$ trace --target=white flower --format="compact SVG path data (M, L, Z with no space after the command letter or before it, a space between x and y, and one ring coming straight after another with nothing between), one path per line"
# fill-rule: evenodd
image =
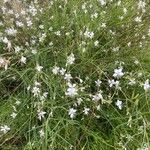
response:
M20 60L20 62L26 64L26 57L22 56Z
M138 9L144 9L146 5L146 3L144 1L140 0L138 4Z
M114 69L114 73L113 76L117 78L119 78L123 76L125 74L121 71L124 69L120 68L118 69Z
M124 8L123 9L124 14L127 14L127 10L128 9Z
M46 99L48 94L48 92L44 92L42 96L40 96L40 100L42 101Z
M150 86L149 79L147 79L144 84L144 90L147 91L150 89Z
M42 128L39 132L41 138L43 138L45 134Z
M90 108L88 108L84 107L83 113L86 115L88 115L90 110Z
M43 68L43 67L37 64L36 69L38 72L41 72Z
M6 125L2 126L0 126L0 131L4 133L5 135L9 130L10 132L10 128Z
M72 53L67 57L67 61L66 65L69 65L74 64L75 58L73 53Z
M102 6L106 5L106 0L99 0L99 1L101 5Z
M142 22L141 17L137 16L135 19L136 22L138 23Z
M15 48L15 53L17 53L21 51L21 47L17 46Z
M24 25L22 22L16 21L16 25L19 27L23 27Z
M108 80L109 86L109 87L113 87L111 86L115 85L115 80L114 79L112 80Z
M134 78L132 79L128 79L130 80L129 85L133 85L137 83L136 82Z
M27 26L29 27L33 25L31 24L33 24L31 20L27 20Z
M46 112L39 110L38 111L38 118L40 121L43 117L44 119L44 115L46 114Z
M94 43L94 46L98 47L97 46L99 45L99 41L97 39Z
M68 86L69 86L66 93L64 93L68 96L73 97L79 93L77 93L78 89L76 88L76 84L73 84L69 83Z
M118 52L119 51L119 47L116 47L112 49L114 52Z
M66 72L64 79L68 81L70 81L72 78L71 74L67 74Z
M31 50L31 52L32 54L36 54L38 52L36 51L38 50L35 49Z
M16 118L17 114L13 112L11 115L11 116L13 119Z
M97 87L101 87L100 86L102 82L101 80L100 82L99 78L97 81L95 81Z
M9 41L7 38L7 37L3 38L2 40L6 45Z
M81 98L77 98L77 104L80 105L82 103L83 99Z
M60 70L60 74L63 75L65 74L66 70L67 69L61 68Z
M5 58L0 57L0 69L1 67L5 68L6 71L8 67L8 66L10 62L10 61L5 59Z
M56 66L52 69L52 73L56 75L59 73L60 68Z
M106 23L102 23L101 26L102 28L106 28Z
M99 91L98 93L92 96L93 97L92 100L98 102L96 101L103 100L103 97L101 93L103 92Z
M122 101L118 100L117 99L116 106L121 110L123 106Z
M14 36L15 36L17 32L18 31L13 28L9 28L4 31L9 35Z
M16 103L16 105L19 105L21 102L17 100Z
M38 96L40 92L40 88L35 86L34 88L33 86L32 93L35 95L33 96Z
M70 117L71 118L73 119L76 115L76 112L77 110L73 108L70 108L68 114Z
M93 39L94 35L94 32L90 32L87 30L86 32L85 30L84 36L88 38Z

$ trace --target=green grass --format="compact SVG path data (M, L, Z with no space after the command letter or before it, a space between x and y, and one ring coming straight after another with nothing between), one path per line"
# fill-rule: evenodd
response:
M150 90L145 91L143 86L146 80L150 78L150 37L148 34L150 27L150 9L149 1L147 0L144 8L145 12L138 8L138 2L135 0L123 0L120 5L114 0L111 2L108 0L106 6L101 6L99 1L95 0L69 0L66 4L64 0L57 0L35 3L33 4L34 1L26 0L23 4L26 14L17 13L21 16L17 17L13 14L9 14L8 10L0 14L3 25L0 26L0 58L11 61L6 71L0 61L0 126L7 125L11 129L5 134L0 130L0 149L5 150L67 150L71 149L76 150L146 150L150 149L150 94ZM69 82L76 85L78 94L74 97L70 97L65 94L68 88L67 82L64 78L64 75L56 74L51 73L55 66L66 69L66 73L71 74L72 78ZM122 66L124 75L118 79L113 76L114 70ZM96 102L91 98L101 89L103 98ZM120 88L109 86L108 81L113 79L120 82ZM6 34L6 29L13 27L17 32L16 36ZM67 60L71 53L74 54L75 60L73 64L66 65ZM73 108L77 110L75 117L71 118L68 114L69 108ZM47 113L44 116L40 121L38 118L38 109ZM39 96L34 96L33 88L37 86L40 90ZM6 43L2 41L6 37L12 43L9 50ZM117 99L123 102L121 111L116 105ZM35 11L35 15L29 12L29 6L35 6ZM94 34L93 39L83 34L87 31ZM136 16L142 16L142 22L135 22ZM21 22L25 25L19 28L16 24L16 20ZM90 109L89 114L85 115L83 111L85 107ZM97 87L95 83L98 79L102 81L101 86ZM26 63L21 63L20 60L22 56L26 57ZM43 67L39 73L36 69L37 64ZM47 97L41 100L44 91L48 93ZM32 26L28 26L27 19L32 20ZM14 119L10 116L14 111L17 115ZM98 13L97 18L92 19L91 15ZM20 52L15 52L17 46L21 47ZM44 136L40 137L40 130L44 131ZM46 34L46 38L40 39L42 34ZM130 84L130 80L135 80L135 84ZM98 46L94 45L95 40L99 42ZM127 13L122 12L125 7L127 9ZM1 4L1 10L3 5L8 9L6 4ZM44 29L40 29L39 25L43 25ZM118 52L113 50L119 46ZM34 85L36 81L42 85ZM79 106L78 102L81 99L83 100ZM106 22L106 27L100 26ZM56 33L60 30L60 36ZM36 50L36 54L33 54L33 50ZM83 91L79 90L85 87ZM119 18L123 16L123 20ZM13 22L10 18L14 18ZM21 104L17 104L18 100ZM80 79L84 80L81 83Z

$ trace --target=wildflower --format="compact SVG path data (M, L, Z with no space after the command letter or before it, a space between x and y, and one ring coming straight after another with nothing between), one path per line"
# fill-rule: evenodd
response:
M142 22L141 17L137 16L135 19L136 22L138 23Z
M43 138L45 134L42 128L39 132L41 138Z
M0 131L4 133L5 135L9 130L10 132L10 128L6 125L2 126L0 126Z
M76 88L76 84L73 84L69 83L68 86L69 86L66 93L64 93L68 96L73 97L79 93L77 93L78 89Z
M116 52L119 51L119 47L116 47L112 49L115 53Z
M4 31L9 35L14 36L15 36L17 32L18 31L13 28L9 28Z
M116 106L121 110L123 106L122 101L118 100L117 99Z
M10 61L5 59L5 58L0 57L0 68L3 67L1 68L5 68L6 71L8 67L8 66L10 63Z
M101 87L100 86L102 82L101 80L100 82L99 78L97 81L95 81L97 87Z
M101 5L102 6L106 5L106 0L99 0L99 1Z
M39 110L38 111L38 119L41 121L42 118L44 118L44 116L46 113L46 112Z
M17 53L21 51L21 47L17 46L15 48L15 53Z
M16 26L21 27L25 26L24 25L22 22L18 21L16 21Z
M46 99L48 94L48 92L44 92L42 96L40 96L40 100L42 101Z
M39 42L43 42L44 41L46 37L46 33L42 33L44 34L40 35Z
M97 47L99 43L99 41L98 40L94 42L94 46L96 46Z
M102 28L106 28L106 23L102 23L101 26Z
M16 103L16 105L19 105L21 102L17 100Z
M38 52L36 51L38 50L35 49L31 50L31 52L32 54L36 54Z
M113 76L117 78L119 78L123 76L125 74L121 71L124 69L120 68L118 69L114 69L114 73Z
M138 9L144 9L146 5L146 3L144 1L140 0L138 4Z
M86 115L88 115L90 110L90 108L88 108L84 107L83 113Z
M87 29L84 34L84 36L88 38L93 39L94 35L94 32L89 32Z
M150 89L150 86L149 79L147 79L144 84L144 90L147 91Z
M60 74L63 75L65 74L66 70L67 69L61 68L60 70Z
M98 92L98 93L92 96L93 97L92 100L96 102L100 100L103 100L103 97L101 93L103 92L101 91Z
M59 73L60 68L56 66L52 69L52 73L56 75Z
M127 10L128 9L124 8L123 9L124 14L127 14Z
M73 108L70 108L68 114L72 120L76 115L76 112L77 110Z
M112 80L108 80L109 86L110 87L111 87L116 84L115 80L114 79Z
M80 105L82 103L83 99L82 98L78 98L77 100L77 104Z
M72 77L70 73L66 73L64 79L68 81L69 81L73 78Z
M11 115L11 116L13 119L16 118L17 115L14 111Z
M66 66L69 65L74 64L75 58L73 53L72 53L67 57L67 61Z
M20 60L20 62L26 64L26 57L22 56Z
M133 85L137 83L136 82L134 78L132 79L128 79L130 80L129 85Z
M41 65L40 67L37 63L36 70L39 72L41 72L43 68Z
M40 91L40 88L35 86L34 88L33 86L32 92L34 95L34 97L39 95Z

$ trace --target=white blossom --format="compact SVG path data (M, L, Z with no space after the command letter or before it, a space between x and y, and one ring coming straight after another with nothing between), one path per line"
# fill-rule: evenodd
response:
M76 115L77 110L73 108L70 108L68 114L69 115L72 120Z
M102 82L101 80L100 82L99 78L97 81L95 81L97 87L101 87L100 86Z
M72 53L67 57L67 61L66 65L69 65L74 64L75 58L73 53Z
M34 88L33 86L32 92L34 95L34 97L39 95L40 93L40 88L35 86Z
M11 116L13 119L16 118L17 115L14 111L11 115Z
M144 84L144 90L147 91L150 89L150 86L149 79L147 79Z
M107 5L106 4L106 0L99 0L101 6Z
M77 94L78 88L77 90L76 84L73 84L69 83L68 86L69 86L65 94L68 96L73 97L77 95L78 93Z
M86 115L88 115L90 110L90 108L88 108L84 107L83 113Z
M46 112L39 110L38 111L38 118L40 121L43 117L44 119L44 115L46 114Z
M60 68L56 66L54 66L52 70L52 73L56 75L59 73Z
M13 28L9 28L4 31L8 34L7 35L15 36L17 32L18 31Z
M117 99L116 106L121 110L123 106L122 101L118 100Z
M96 102L100 100L103 100L102 92L100 90L99 92L92 96L93 97L92 100Z
M38 72L41 72L43 68L43 67L37 64L36 69Z
M41 138L43 138L45 134L42 128L39 132Z
M123 68L117 68L119 69L114 69L114 73L113 76L117 78L119 78L123 76L125 74L122 72Z
M2 125L4 126L0 126L0 131L4 133L5 135L9 130L10 132L10 127L6 126L8 125Z
M26 57L22 56L20 60L20 62L26 64Z

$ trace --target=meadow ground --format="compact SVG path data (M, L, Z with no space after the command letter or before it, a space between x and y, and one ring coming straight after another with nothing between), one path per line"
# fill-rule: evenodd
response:
M150 77L150 0L44 0L46 1L38 0L1 0L0 3L0 149L3 150L150 150L150 85L149 81Z

